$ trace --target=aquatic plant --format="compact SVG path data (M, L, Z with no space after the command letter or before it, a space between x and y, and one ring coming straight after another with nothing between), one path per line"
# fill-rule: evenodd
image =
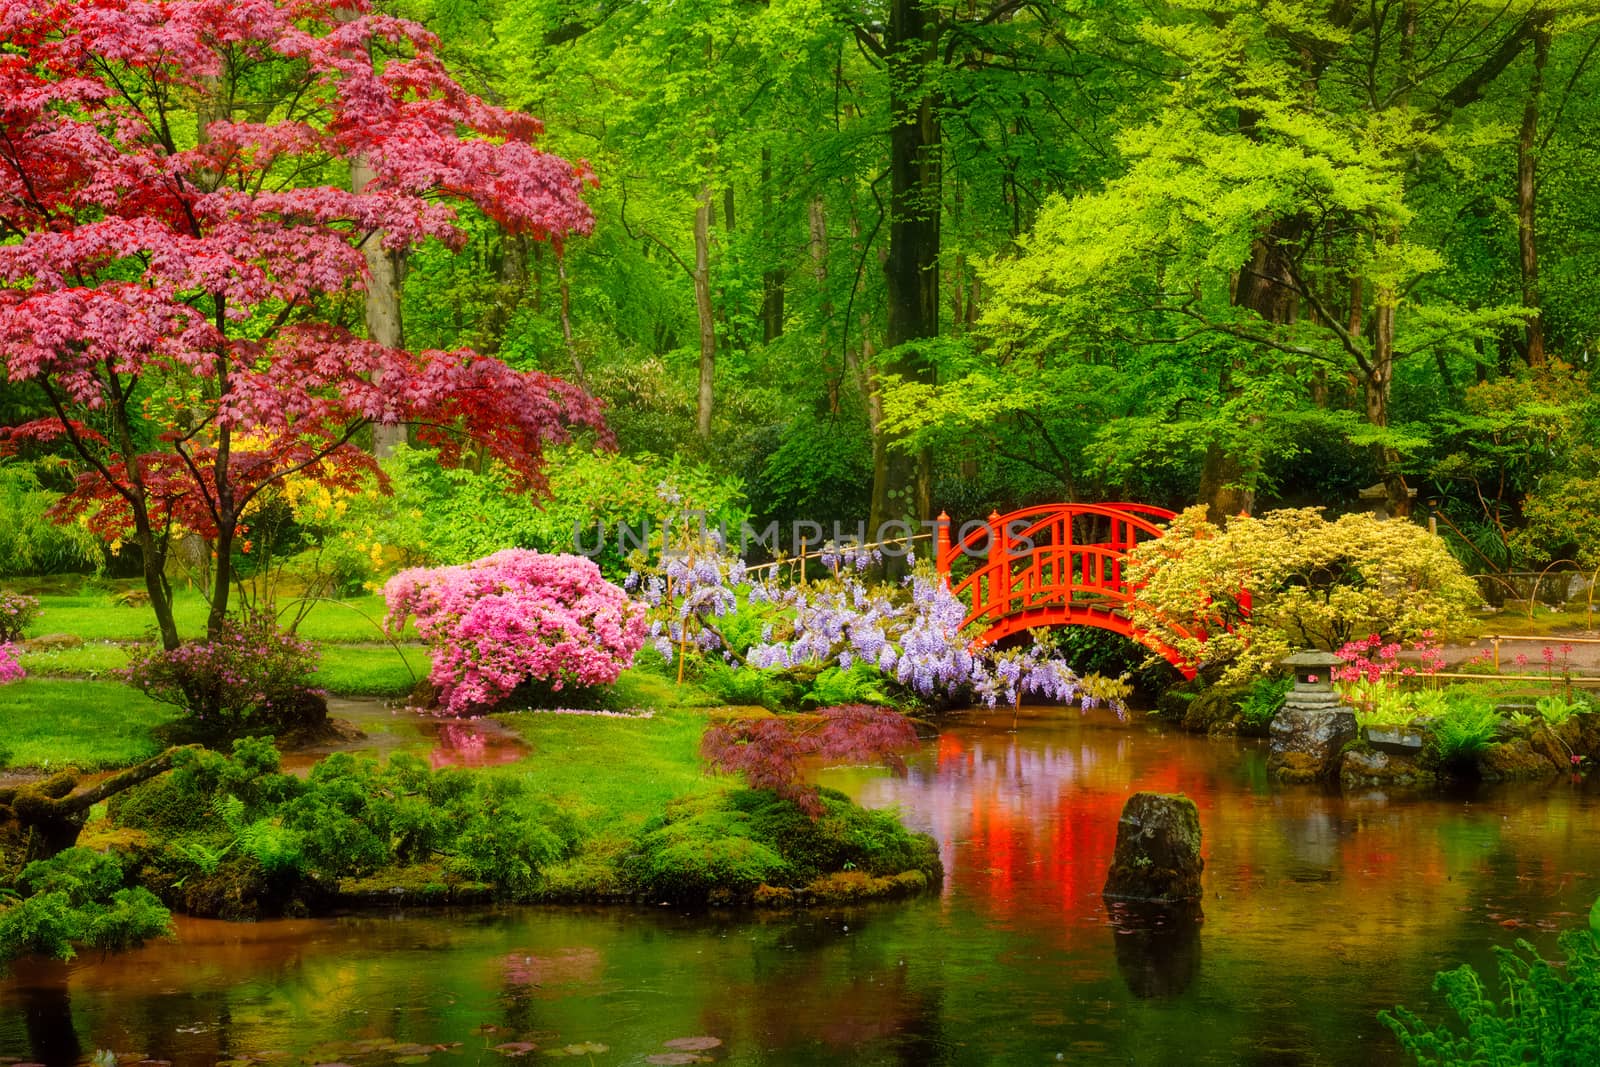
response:
M604 580L594 562L575 555L551 555L513 548L460 566L409 569L395 576L385 585L389 631L398 633L409 616L415 616L417 631L433 650L432 680L447 714L464 714L493 708L526 681L543 682L556 691L570 685L589 686L613 683L645 641L645 613L618 587Z

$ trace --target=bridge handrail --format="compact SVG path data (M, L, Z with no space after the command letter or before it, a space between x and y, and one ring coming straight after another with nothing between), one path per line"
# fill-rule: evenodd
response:
M1143 532L1158 537L1164 532L1145 515L1170 520L1176 513L1151 505L1113 503L1103 504L1081 503L1041 505L1017 509L1003 515L992 511L981 528L973 531L954 543L950 536L950 517L943 511L937 518L936 569L948 578L952 566L956 559L982 540L992 540L997 530L1003 533L1014 520L1037 518L1027 532L1039 529L1041 524L1065 517L1088 515L1124 521Z

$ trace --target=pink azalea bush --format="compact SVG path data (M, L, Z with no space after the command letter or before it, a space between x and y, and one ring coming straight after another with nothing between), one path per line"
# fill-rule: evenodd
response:
M554 688L611 684L630 663L646 637L645 612L618 587L604 580L596 564L584 557L511 549L459 566L408 569L385 584L388 629L397 633L413 615L418 633L433 649L432 679L444 711L456 715L486 710L504 701L520 684L533 680Z
M18 645L11 643L0 644L0 685L20 680L26 673L17 660L20 649Z

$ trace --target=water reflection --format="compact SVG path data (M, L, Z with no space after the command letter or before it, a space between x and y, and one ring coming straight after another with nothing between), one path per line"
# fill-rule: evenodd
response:
M1435 798L1354 797L1271 785L1252 744L1199 739L1034 710L1016 733L974 717L925 747L903 780L868 770L832 770L824 777L873 804L896 804L908 821L937 835L949 874L941 895L903 905L785 915L622 908L404 913L247 925L181 920L178 941L120 956L22 965L0 987L0 1055L66 1065L104 1048L187 1065L248 1058L253 1064L487 1062L604 1045L572 1062L635 1063L671 1052L670 1041L710 1036L721 1043L705 1053L717 1062L759 1064L1070 1062L1324 1064L1400 1063L1398 1051L1373 1015L1398 1001L1425 1007L1434 971L1464 960L1488 966L1491 945L1525 937L1550 950L1558 927L1577 925L1599 889L1600 837L1591 831L1600 806L1593 786L1564 782ZM1138 789L1188 793L1200 808L1206 861L1204 923L1141 924L1107 911L1099 899L1123 802Z

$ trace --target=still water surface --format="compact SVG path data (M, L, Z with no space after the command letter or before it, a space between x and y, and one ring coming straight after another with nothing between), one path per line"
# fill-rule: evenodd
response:
M1278 787L1267 779L1258 742L1204 739L1053 709L1026 709L1014 734L1010 715L966 718L923 747L903 780L864 770L826 770L821 779L875 806L897 806L908 823L937 836L948 875L941 893L910 903L776 915L730 912L688 915L667 907L430 912L240 925L179 919L177 940L112 958L21 966L0 988L0 1057L71 1064L101 1048L179 1063L607 1063L686 1062L687 1055L740 1064L1134 1063L1139 1064L1382 1064L1402 1061L1374 1012L1398 1002L1429 1010L1433 972L1465 960L1486 968L1492 946L1524 938L1552 953L1557 929L1579 926L1600 885L1600 789L1568 780L1415 798ZM1123 800L1140 788L1187 793L1199 804L1206 852L1204 923L1188 935L1117 933L1098 900ZM720 1046L691 1052L667 1042L716 1037Z

